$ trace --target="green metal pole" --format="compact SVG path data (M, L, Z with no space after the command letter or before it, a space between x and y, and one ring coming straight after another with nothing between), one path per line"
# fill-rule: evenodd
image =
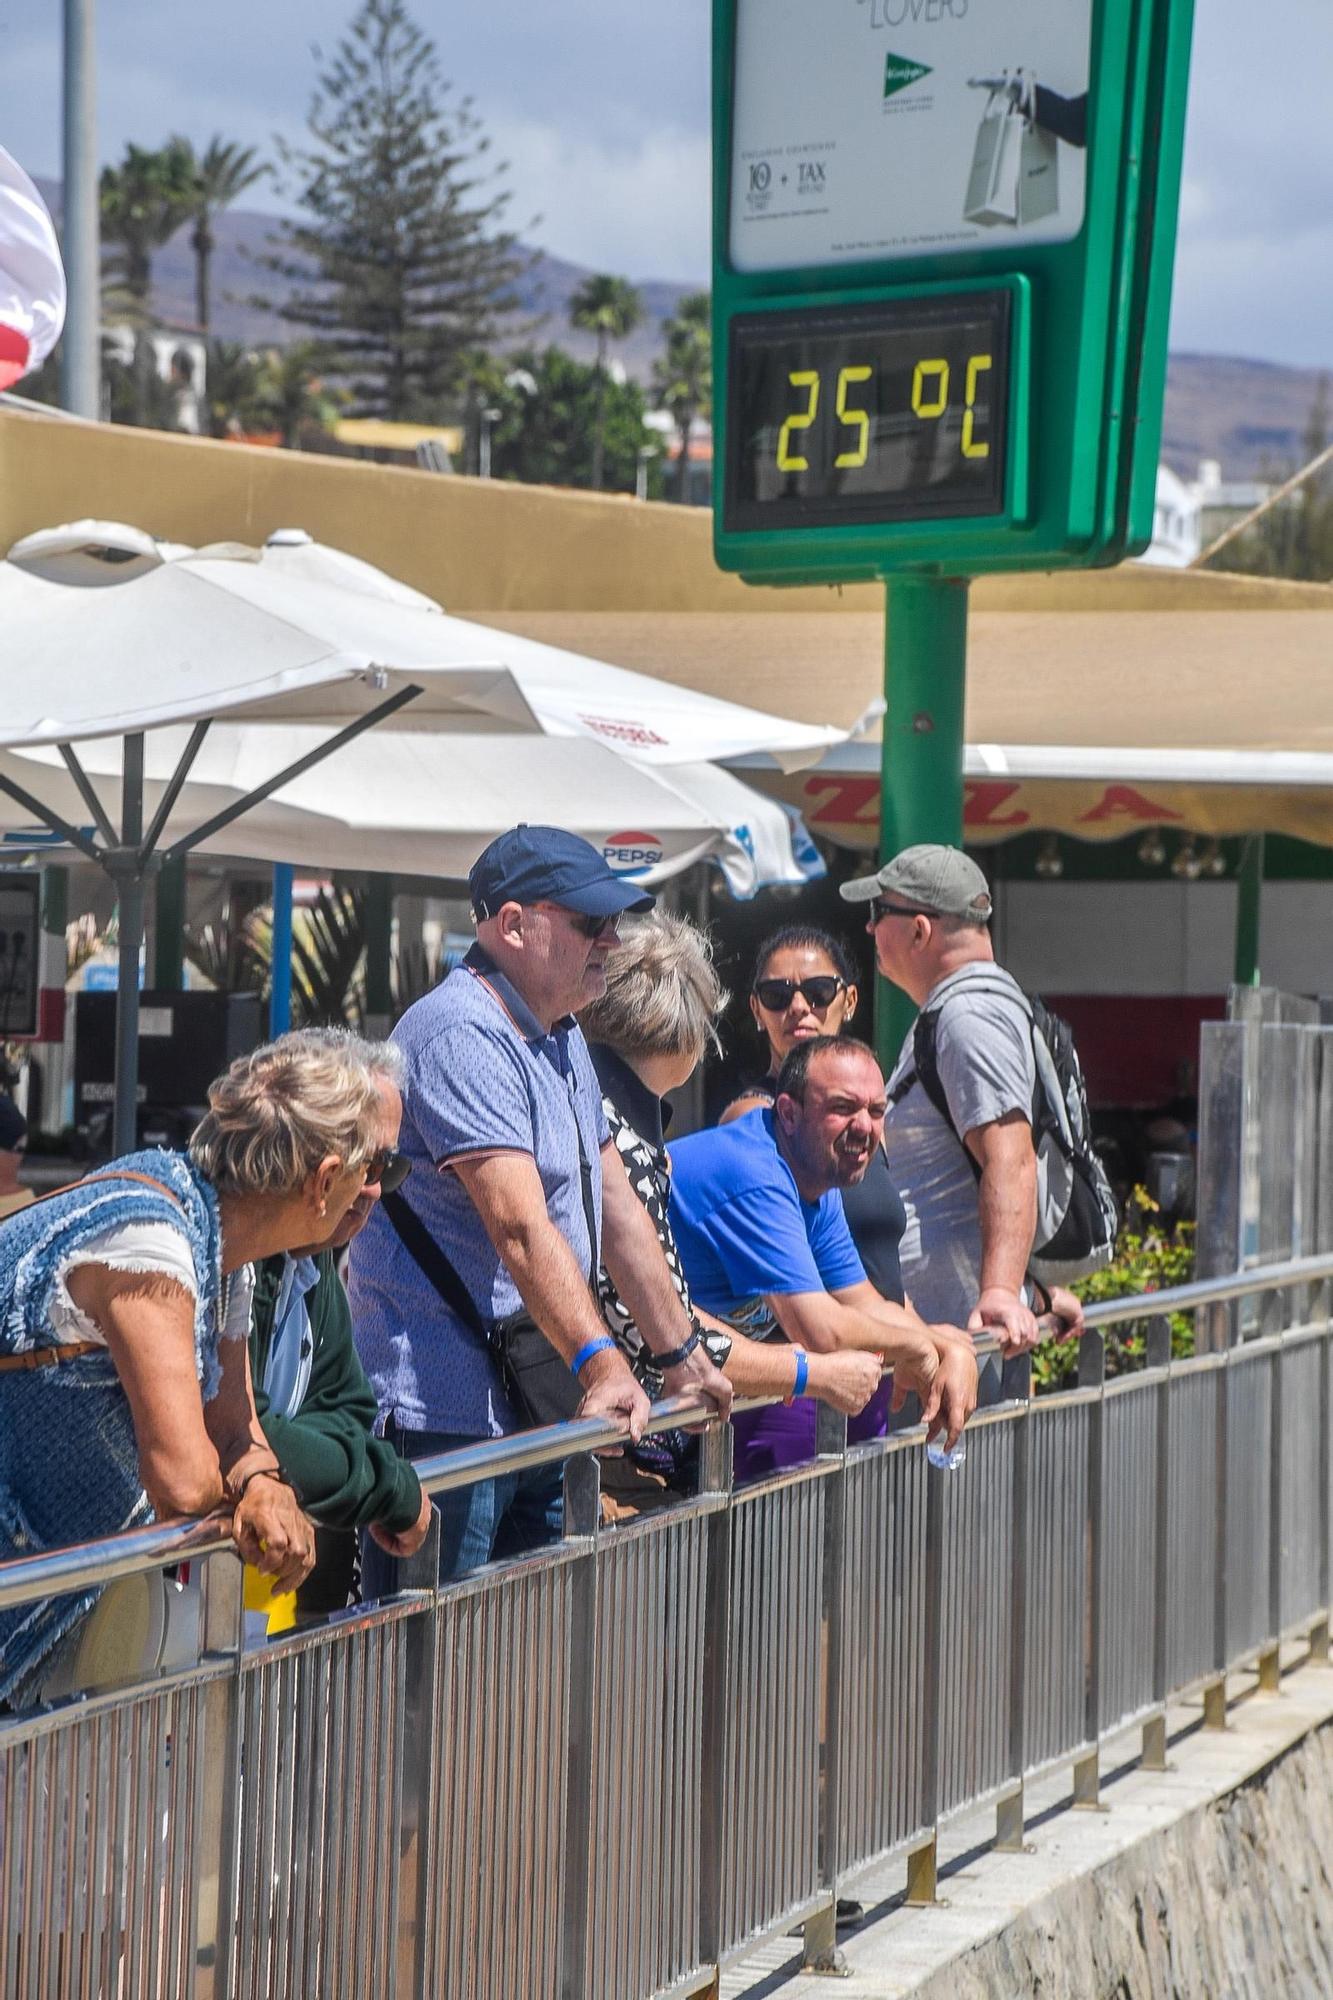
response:
M1235 939L1234 980L1237 985L1257 987L1260 983L1260 927L1265 845L1265 834L1257 833L1247 837L1243 846L1238 876L1238 894Z
M178 991L183 987L185 918L186 914L186 857L178 856L164 860L155 885L155 917L153 985L157 990Z
M885 694L881 773L880 862L909 845L927 841L961 846L963 830L963 759L968 593L968 579L904 576L888 581L886 611ZM876 981L876 1048L887 1073L916 1014L908 996L881 979Z

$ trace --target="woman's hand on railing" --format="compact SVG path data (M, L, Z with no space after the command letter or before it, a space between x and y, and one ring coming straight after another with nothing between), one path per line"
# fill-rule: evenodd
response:
M263 1471L250 1478L233 1512L231 1533L243 1560L273 1580L277 1591L292 1591L307 1578L315 1563L314 1527L302 1510L291 1486Z

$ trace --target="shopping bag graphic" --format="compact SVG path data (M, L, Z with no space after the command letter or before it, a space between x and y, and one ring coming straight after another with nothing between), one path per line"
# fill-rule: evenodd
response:
M1019 218L1019 185L1024 134L1028 125L1007 90L992 90L987 100L978 129L964 205L964 220L978 225L1016 224Z
M1028 79L1022 105L1024 116L1019 165L1017 222L1020 227L1035 225L1055 215L1059 210L1058 142L1054 134L1037 125L1035 121L1036 96L1034 80Z

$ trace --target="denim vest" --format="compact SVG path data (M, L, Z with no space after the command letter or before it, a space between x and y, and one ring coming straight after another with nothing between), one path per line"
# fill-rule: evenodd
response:
M0 1561L99 1538L152 1519L142 1486L130 1406L108 1351L101 1350L56 1366L0 1372ZM184 1155L153 1149L126 1155L112 1166L147 1175L170 1189L177 1199L139 1182L92 1178L15 1213L0 1226L0 1355L52 1347L49 1311L59 1269L72 1253L101 1232L129 1223L165 1223L186 1237L194 1267L198 1292L194 1328L196 1369L205 1403L217 1393L222 1237L215 1193ZM17 1707L32 1705L63 1641L70 1637L101 1593L90 1590L0 1611L0 1700Z

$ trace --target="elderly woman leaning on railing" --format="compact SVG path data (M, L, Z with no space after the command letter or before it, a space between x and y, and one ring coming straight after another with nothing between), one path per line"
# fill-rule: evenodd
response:
M246 1348L254 1260L328 1239L375 1176L379 1085L355 1044L295 1032L238 1059L209 1092L209 1109L183 1154L154 1149L130 1154L0 1223L0 1559L32 1555L159 1519L231 1510L231 1533L241 1555L283 1589L295 1588L314 1562L313 1531L257 1421ZM99 1592L83 1590L0 1614L0 1706L31 1706L67 1656Z

